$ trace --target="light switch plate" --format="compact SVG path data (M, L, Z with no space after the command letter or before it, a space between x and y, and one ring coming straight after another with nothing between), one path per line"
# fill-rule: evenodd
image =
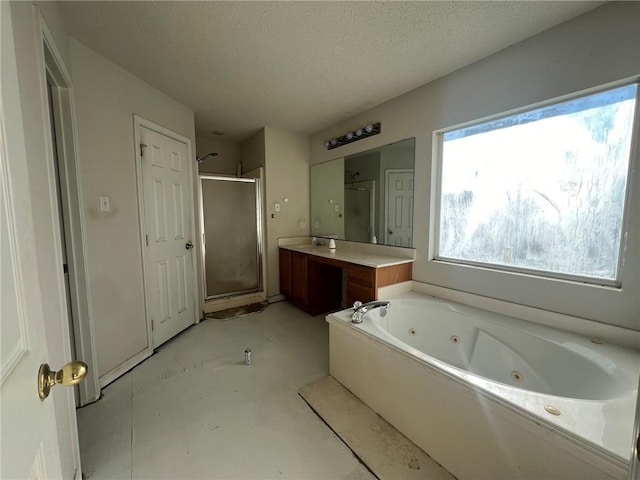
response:
M99 196L100 207L100 211L103 212L110 212L110 198L106 196L101 196L100 198Z

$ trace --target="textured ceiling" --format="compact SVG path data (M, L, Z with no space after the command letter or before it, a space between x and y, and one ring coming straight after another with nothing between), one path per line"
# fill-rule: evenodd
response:
M66 26L71 35L132 73L195 111L196 127L199 134L211 136L214 129L226 131L225 139L241 141L264 125L302 132L313 133L388 100L593 8L602 3L578 1L560 2L515 1L501 2L206 2L93 2L60 2Z

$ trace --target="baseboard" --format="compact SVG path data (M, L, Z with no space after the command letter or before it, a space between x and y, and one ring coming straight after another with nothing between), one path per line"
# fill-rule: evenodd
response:
M132 357L120 365L100 377L99 380L101 389L105 387L123 375L153 354L154 353L148 349L146 349Z
M274 303L285 300L285 296L281 294L277 294L279 295L274 295L267 298L267 299L269 302L270 303Z

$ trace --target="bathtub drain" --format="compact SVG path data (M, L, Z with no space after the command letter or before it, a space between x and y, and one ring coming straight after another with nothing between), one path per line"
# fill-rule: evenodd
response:
M451 343L456 344L460 342L460 338L454 335L455 336L451 336L450 339Z
M517 371L513 371L511 374L512 378L517 382L521 382L522 380L522 375L521 373Z
M411 335L412 336L416 334L416 330L414 328L410 328L408 332L410 336Z

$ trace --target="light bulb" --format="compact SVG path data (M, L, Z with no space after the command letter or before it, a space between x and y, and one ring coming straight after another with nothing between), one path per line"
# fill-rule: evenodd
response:
M337 144L337 140L334 138L333 137L330 141L330 143L332 146Z
M346 134L346 138L349 140L351 140L353 137L353 132L349 132Z
M328 140L326 141L324 141L324 147L327 148L329 147L330 143Z
M368 133L371 133L373 130L373 126L370 124L365 127L365 131Z
M356 136L362 136L363 132L364 131L360 128L355 131Z

